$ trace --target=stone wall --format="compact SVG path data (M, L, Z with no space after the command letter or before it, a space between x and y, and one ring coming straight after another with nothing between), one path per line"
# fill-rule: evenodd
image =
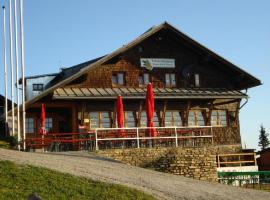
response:
M222 146L199 148L151 148L129 149L122 149L106 150L98 151L98 154L120 161L124 163L140 167L151 168L158 171L174 174L201 180L213 181L217 181L217 173L216 154L221 153L228 153L239 152L241 148L236 145L234 146Z

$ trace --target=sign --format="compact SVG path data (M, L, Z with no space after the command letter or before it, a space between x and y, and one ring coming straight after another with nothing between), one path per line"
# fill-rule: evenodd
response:
M158 58L142 58L140 59L141 65L141 67L143 67L149 70L152 70L154 68L175 68L175 59Z

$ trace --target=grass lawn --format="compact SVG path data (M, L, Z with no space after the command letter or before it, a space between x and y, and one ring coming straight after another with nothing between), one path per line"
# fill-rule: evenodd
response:
M9 143L5 141L0 139L0 148L3 148L8 149L10 147Z
M6 200L27 199L29 194L36 193L43 200L72 200L81 200L85 199L102 200L110 200L108 199L123 200L135 199L138 200L153 200L153 197L140 191L123 186L114 184L108 184L74 176L42 168L25 165L18 165L8 161L0 161L0 199Z

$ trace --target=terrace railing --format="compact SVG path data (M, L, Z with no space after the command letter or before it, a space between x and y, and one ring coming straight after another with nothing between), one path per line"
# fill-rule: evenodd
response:
M99 128L95 129L95 149L123 148L134 148L147 147L170 146L176 146L174 147L183 146L187 147L194 146L202 146L213 145L213 135L212 126L196 126L192 127L190 126L188 127L156 127L152 128L146 127L122 128ZM151 128L155 133L155 137L150 136Z
M68 149L72 146L76 146L80 149L86 149L97 150L102 149L125 148L157 147L163 146L168 147L174 146L176 147L180 146L185 147L209 146L214 144L212 126L191 126L187 127L157 127L151 128L145 127L123 128L97 128L85 133L49 133L43 138L40 137L36 138L26 138L26 144L29 149L34 149L46 148L49 150L60 150L60 146L63 150ZM155 133L156 137L151 137L150 130L153 129Z

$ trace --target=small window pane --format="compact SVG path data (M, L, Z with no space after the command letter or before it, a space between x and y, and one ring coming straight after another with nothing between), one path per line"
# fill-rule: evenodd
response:
M45 124L46 132L52 132L53 126L53 119L51 118L46 118Z
M113 75L112 78L112 82L113 84L117 84L118 83L117 79L117 75Z
M136 127L134 115L132 111L128 111L126 112L125 113L125 126L128 127Z
M158 116L156 112L154 112L154 116L153 120L154 124L155 127L159 127L159 121Z
M220 125L226 126L227 124L227 120L226 111L219 111Z
M150 74L147 73L143 74L143 76L144 84L148 84L149 82L149 75Z
M124 74L122 73L118 73L118 84L120 85L124 85Z
M196 125L195 116L195 112L193 111L189 111L188 120L188 125L191 126L195 126Z
M171 74L171 86L176 86L175 74Z
M200 79L199 74L195 74L195 86L198 87L200 86Z
M25 122L26 133L34 133L34 118L27 118L26 117Z
M200 126L204 126L205 124L204 123L204 119L201 111L197 111L197 125Z
M97 112L91 112L90 115L90 127L93 128L98 128L99 126L99 113Z
M139 85L144 85L144 83L143 76L141 74L139 77Z
M170 74L165 74L165 80L166 86L170 86Z
M165 126L168 127L173 126L173 119L172 112L170 111L166 111L165 116Z
M174 121L174 126L182 126L182 120L179 112L174 111L173 113Z
M142 127L146 127L147 125L147 119L146 112L144 111L141 112L140 122L140 126Z

